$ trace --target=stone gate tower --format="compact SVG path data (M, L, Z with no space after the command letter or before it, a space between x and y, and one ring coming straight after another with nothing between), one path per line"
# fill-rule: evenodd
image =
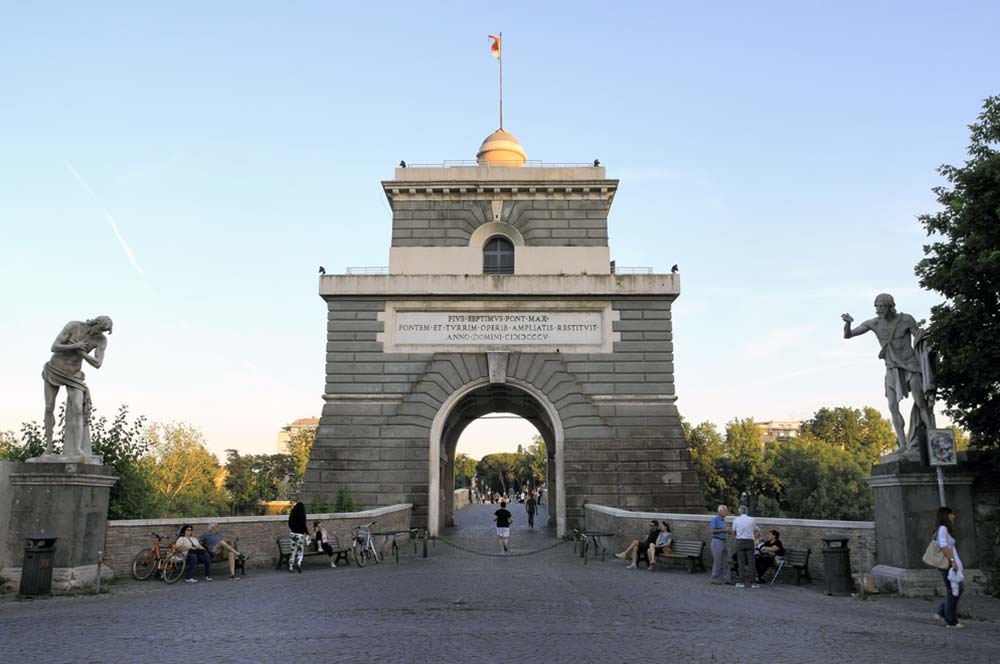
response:
M515 137L500 129L483 142L474 165L396 168L394 179L381 183L394 215L388 274L320 276L320 294L328 307L325 404L304 483L303 501L331 501L342 486L368 507L405 502L414 504L414 522L436 532L451 523L455 449L461 433L472 420L495 411L518 414L534 424L545 441L549 457L547 475L550 523L561 534L582 521L584 503L591 502L637 510L702 511L704 504L675 405L671 308L681 289L677 274L615 274L608 247L608 215L618 184L599 166L547 166L530 164Z

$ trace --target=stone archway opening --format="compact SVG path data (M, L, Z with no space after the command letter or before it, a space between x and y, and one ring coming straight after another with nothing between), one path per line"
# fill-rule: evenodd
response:
M554 437L550 428L543 423L543 417L531 421L515 412L489 412L473 420L462 418L455 426L456 444L452 445L453 435L444 443L446 460L442 476L442 494L446 497L442 511L444 527L453 527L457 510L455 490L468 487L469 481L464 481L460 458L465 455L478 463L485 459L491 459L484 472L476 473L476 493L488 503L492 492L503 496L512 490L516 493L520 491L542 490L548 477L554 474ZM542 493L536 525L541 528L555 527L555 504L552 492ZM506 472L498 475L497 455L513 455L523 452L516 463L501 466ZM506 399L500 399L501 407L510 407L503 405ZM449 484L453 476L455 484Z
M554 527L561 538L565 529L565 489L563 481L563 429L556 410L544 395L530 384L491 383L487 380L479 380L467 385L453 394L439 411L431 431L429 493L429 529L437 535L454 521L454 494L455 460L458 443L462 434L471 423L484 416L494 413L508 413L522 418L535 427L544 442L547 456L545 477L546 487L547 527Z

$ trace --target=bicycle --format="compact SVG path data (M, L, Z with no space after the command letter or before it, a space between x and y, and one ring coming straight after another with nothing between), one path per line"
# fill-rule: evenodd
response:
M153 531L149 533L155 538L152 546L144 549L137 554L132 563L132 575L138 580L148 579L154 572L158 572L160 577L168 584L173 584L182 577L186 564L186 557L174 551L173 545L162 544L165 550L161 553L161 543L164 538Z
M365 567L368 557L373 558L376 564L380 564L380 556L375 546L374 540L370 528L377 522L373 521L365 525L354 529L352 539L352 551L356 564L360 567Z

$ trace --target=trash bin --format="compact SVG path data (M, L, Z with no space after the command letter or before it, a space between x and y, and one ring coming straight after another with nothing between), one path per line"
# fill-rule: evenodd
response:
M850 563L850 550L847 545L849 537L835 534L831 534L820 538L823 542L824 574L826 582L827 594L832 595L841 594L846 595L852 593L852 579Z
M18 597L47 597L52 595L51 590L56 536L42 535L27 536Z

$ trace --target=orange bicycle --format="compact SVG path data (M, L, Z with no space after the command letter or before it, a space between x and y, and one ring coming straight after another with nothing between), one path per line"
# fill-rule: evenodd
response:
M151 547L146 548L139 552L133 560L132 569L133 577L139 580L148 579L155 572L168 584L173 584L183 576L186 564L186 556L176 552L173 545L162 543L164 538L156 533L150 533L155 539Z

